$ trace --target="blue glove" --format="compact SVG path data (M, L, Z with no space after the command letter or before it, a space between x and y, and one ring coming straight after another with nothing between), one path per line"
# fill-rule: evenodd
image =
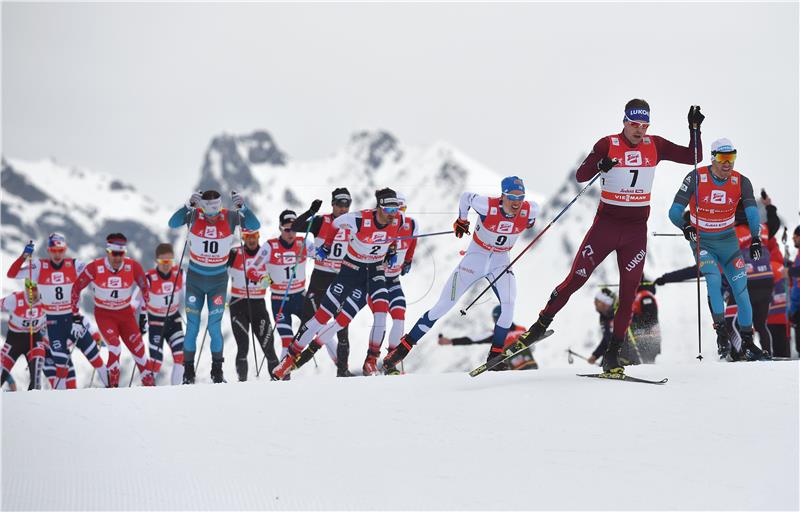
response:
M411 261L407 261L403 263L403 264L401 272L401 275L405 275L410 271L412 263Z
M395 254L388 254L387 262L390 267L394 267L396 265L397 261L397 255Z
M316 249L316 255L318 260L324 260L329 256L331 249L331 247L327 245L323 245Z
M23 256L28 257L32 255L34 251L34 243L31 241L29 241L24 248L23 252Z

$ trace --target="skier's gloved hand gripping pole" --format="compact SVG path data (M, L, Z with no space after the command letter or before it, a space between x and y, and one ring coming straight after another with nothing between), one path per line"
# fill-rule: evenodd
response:
M514 264L528 249L534 245L538 240L577 200L597 179L601 173L597 173L584 188L580 190L576 196L566 205L520 253L505 267L503 271L496 276L490 283L466 308L460 311L462 315L466 315L466 313L488 290L492 289L494 285Z
M256 366L257 378L260 374L260 368L258 364L256 349L256 342L254 332L255 328L253 324L252 307L250 300L249 289L249 283L247 273L247 262L245 250L245 244L242 231L243 229L242 220L239 211L244 206L243 199L235 191L231 191L231 196L236 212L236 218L239 226L240 242L240 248L242 259L245 289L246 295L248 315L248 326L253 346L254 365Z
M296 270L301 258L298 257L294 265L290 274L286 289L282 298L279 309L275 317L275 322L267 339L267 343L273 343L274 334L278 321L282 313L285 304L288 298L289 291L292 283L296 275ZM312 225L314 215L310 215L303 238L302 251L306 251L306 241ZM264 353L261 363L258 367L258 371L262 367L266 358L266 353ZM314 358L315 363L316 365L316 360Z

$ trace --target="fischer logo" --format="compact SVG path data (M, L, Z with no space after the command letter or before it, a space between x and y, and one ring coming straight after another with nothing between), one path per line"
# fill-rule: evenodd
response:
M626 271L632 271L640 263L644 260L646 255L646 251L642 248L626 266Z

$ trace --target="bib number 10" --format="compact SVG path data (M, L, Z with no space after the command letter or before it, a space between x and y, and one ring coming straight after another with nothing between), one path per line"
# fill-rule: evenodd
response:
M208 241L210 240L203 240L203 249L205 253L209 253L216 254L219 250L219 246L218 241L214 240Z

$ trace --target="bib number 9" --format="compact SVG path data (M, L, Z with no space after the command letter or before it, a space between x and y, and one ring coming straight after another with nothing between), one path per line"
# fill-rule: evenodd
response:
M496 246L500 246L504 245L507 242L508 238L506 235L499 235L496 240L495 244Z

